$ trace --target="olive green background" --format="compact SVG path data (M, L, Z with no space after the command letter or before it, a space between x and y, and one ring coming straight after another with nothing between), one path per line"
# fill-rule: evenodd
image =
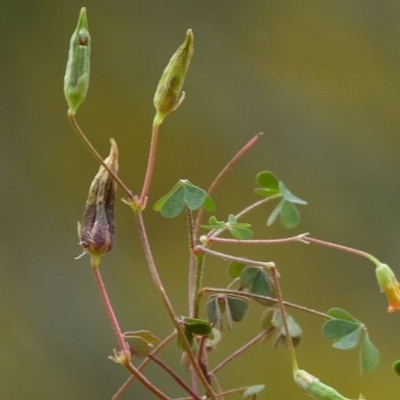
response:
M310 231L314 236L368 251L387 263L400 275L400 184L399 180L400 158L400 2L392 1L122 1L14 1L0 5L0 182L1 188L0 229L0 397L6 399L109 400L128 375L107 358L117 346L88 265L88 258L74 259L81 252L76 234L76 221L80 219L87 191L98 166L76 138L67 120L62 84L69 41L81 6L87 6L92 42L92 71L88 98L77 114L80 124L102 154L108 153L108 138L115 137L120 147L120 175L137 194L143 181L153 115L152 97L162 70L190 27L195 34L195 52L185 85L186 98L180 109L168 118L162 128L154 180L145 217L158 268L178 314L186 315L187 243L185 219L165 220L150 208L180 177L205 188L232 155L259 130L266 134L230 173L215 195L219 220L253 202L254 175L261 170L272 169L294 193L310 202L302 211L302 225L289 233L278 226L265 228L269 206L249 216L257 238L274 238ZM320 333L321 319L297 312L292 313L305 330L298 352L300 366L353 399L362 391L369 399L399 399L400 381L389 367L400 355L399 314L388 315L385 296L378 291L373 265L361 258L317 247L296 244L256 249L220 247L214 249L278 263L285 299L320 310L342 306L368 325L372 341L382 350L382 362L378 370L360 377L357 351L337 352ZM117 207L117 247L103 259L102 271L123 330L148 329L163 338L172 328L150 279L129 208L119 201ZM268 343L255 347L226 368L219 377L224 388L265 383L262 399L297 399L306 398L291 380L288 353L280 346L275 352ZM229 333L226 328L217 352L209 357L211 366L259 332L262 307L254 304L248 316ZM226 262L210 260L205 285L227 286ZM149 367L147 375L173 397L183 395L158 367ZM123 399L153 399L135 383ZM179 371L179 353L172 347L162 355Z

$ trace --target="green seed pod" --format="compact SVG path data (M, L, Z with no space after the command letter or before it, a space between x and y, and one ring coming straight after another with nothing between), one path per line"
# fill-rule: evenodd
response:
M343 396L331 387L323 383L317 378L310 374L304 370L297 370L294 374L294 380L304 391L306 393L313 398L319 400L352 400ZM360 395L359 400L364 399Z
M99 170L91 184L81 224L78 223L78 235L80 239L80 243L86 252L94 256L99 256L111 250L115 242L115 230L114 205L117 186L116 183L108 171L101 165ZM110 155L104 160L108 167L116 173L118 169L118 148L115 141L111 138L111 146Z
M160 125L165 117L171 112L177 109L182 102L185 96L185 92L182 92L182 89L188 68L194 51L194 47L193 43L194 39L191 28L186 33L186 37L184 42L180 46L171 58L162 75L159 81L153 101L156 111L156 115L154 120L155 124Z
M73 116L75 115L79 107L85 99L86 97L89 85L91 40L88 28L88 24L86 12L86 8L83 7L80 12L77 26L71 38L65 75L64 80L64 94L69 107L68 113Z

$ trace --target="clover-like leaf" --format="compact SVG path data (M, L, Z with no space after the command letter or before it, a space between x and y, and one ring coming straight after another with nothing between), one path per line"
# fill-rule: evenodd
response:
M201 225L202 228L210 229L212 230L217 229L221 229L228 230L231 234L233 236L237 239L242 240L246 240L252 238L253 232L248 228L252 225L248 223L238 222L236 215L230 214L228 217L228 222L218 221L215 216L209 217L209 225Z
M246 240L251 239L252 235L253 237L253 232L249 229L245 228L229 227L228 228L229 232L237 239L242 240Z
M343 350L349 349L353 348L358 345L360 339L361 329L362 329L359 323L350 322L345 320L333 319L325 322L322 329L325 336L329 339L333 340L333 347Z
M283 199L281 208L279 214L279 219L281 223L281 224L284 228L289 229L296 227L300 222L301 217L299 212L296 206L292 203L285 200L284 201Z
M292 194L287 188L284 183L280 181L279 184L280 193L282 193L283 198L288 202L298 204L306 205L307 203L306 201Z
M147 342L142 338L138 336L131 336L128 341L131 354L140 358L146 357L149 353L150 352L150 348Z
M280 193L279 182L276 176L272 172L268 171L263 171L258 173L256 177L256 181L262 188L255 188L255 193L260 196L267 197L276 194Z
M369 336L366 331L361 341L360 356L360 368L361 372L366 372L374 370L379 364L380 360L380 352L373 344L370 340Z
M192 334L200 336L205 336L210 334L212 329L209 322L204 320L193 318L186 317L184 320L185 328Z
M229 264L228 271L229 276L234 279L239 278L243 270L246 266L247 265L241 262L234 261Z
M292 194L287 188L281 180L278 184L278 192L282 194L282 199L276 206L271 213L266 222L267 226L271 226L277 219L279 217L280 222L283 227L289 229L296 227L300 222L300 214L295 204L299 204L303 205L307 204L307 202Z
M327 314L333 318L355 323L361 324L362 323L345 310L340 308L331 308L331 309L327 311Z
M271 323L275 328L279 329L274 344L274 349L280 342L287 347L287 337L286 333L282 319L282 313L278 310L274 310L273 316L271 320ZM300 343L303 331L299 324L297 323L291 315L287 314L286 316L286 320L290 337L294 346L296 346Z
M129 344L130 350L132 355L142 358L147 356L152 348L154 344L158 343L160 339L154 335L150 331L144 330L134 331L125 332L124 336L127 340Z
M225 309L221 310L221 307L225 308L224 299L225 295L213 295L208 298L206 307L206 311L208 319L211 324L215 324L221 331L222 325L222 313Z
M240 322L244 317L249 305L249 303L247 299L239 296L229 295L225 298L227 298L227 303L230 313L231 317L234 322Z
M208 318L210 323L218 326L221 331L222 329L222 314L226 313L227 324L230 331L232 330L232 322L240 322L243 318L248 308L248 299L238 296L220 294L218 295L210 296L208 300L206 309Z
M180 180L171 190L154 204L153 209L156 211L160 211L161 215L167 218L173 218L179 215L184 209L186 207L192 211L199 209L205 202L209 208L213 203L210 197L209 198L204 190L194 185L187 180Z
M241 283L243 288L247 290L251 293L263 296L270 297L275 297L275 289L271 278L264 268L258 267L248 266L242 271L241 278ZM265 305L269 305L272 303L267 300L261 300L257 299L255 300Z

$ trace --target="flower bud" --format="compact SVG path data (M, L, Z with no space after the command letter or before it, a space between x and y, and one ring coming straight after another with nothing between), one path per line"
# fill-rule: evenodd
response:
M182 92L182 89L186 74L188 68L194 51L193 40L193 34L190 28L186 33L186 37L184 41L173 55L165 69L159 81L153 101L156 111L156 115L154 120L155 124L160 125L165 117L171 112L177 109L182 102L185 96L185 92Z
M389 266L385 264L381 263L377 267L375 271L378 283L381 291L385 293L387 297L389 305L388 308L388 312L393 312L400 309L400 285L396 278L395 274Z
M71 37L65 76L64 79L64 94L69 107L68 113L71 115L75 115L81 103L85 100L89 84L91 39L88 29L88 24L86 12L86 8L83 7L80 12L78 23L74 32Z
M306 393L313 398L319 400L352 400L348 398L343 396L331 387L323 383L317 378L310 374L304 370L296 370L294 374L294 380L304 391ZM359 400L364 399L360 394Z
M78 223L78 235L80 239L80 243L87 253L98 256L111 250L115 241L115 230L114 207L115 196L117 187L116 183L108 171L101 165L99 170L91 184L83 216L81 223ZM111 138L111 148L109 156L104 160L108 167L117 174L118 167L118 148L115 141Z

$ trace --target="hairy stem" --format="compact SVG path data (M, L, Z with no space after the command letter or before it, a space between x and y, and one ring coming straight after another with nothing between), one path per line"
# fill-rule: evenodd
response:
M270 267L271 274L275 285L275 287L278 303L280 310L286 338L287 348L288 346L289 355L291 360L292 370L294 372L298 370L298 366L297 359L294 347L287 320L287 316L283 299L282 294L281 287L279 281L279 275L278 271L276 267Z
M140 238L152 279L156 287L159 292L164 305L171 320L177 331L190 362L198 378L202 384L210 399L216 400L216 396L206 378L202 372L200 367L188 341L183 328L177 317L169 298L166 292L156 267L155 263L148 239L143 218L142 212L138 211L134 213L137 224Z

